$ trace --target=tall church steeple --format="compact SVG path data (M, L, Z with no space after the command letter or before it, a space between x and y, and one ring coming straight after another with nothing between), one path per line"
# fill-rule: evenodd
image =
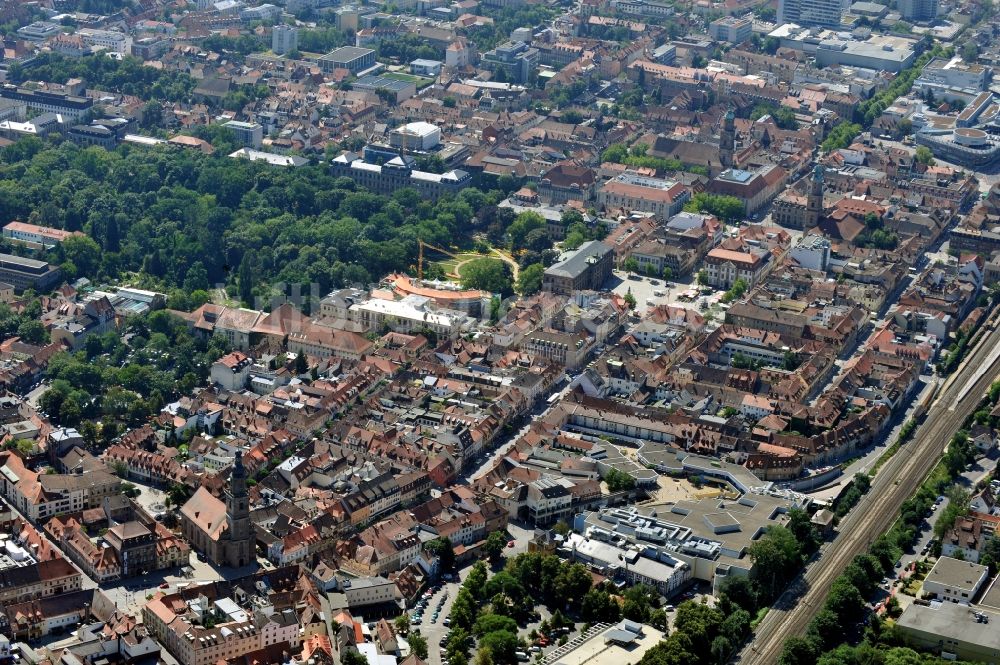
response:
M725 169L734 167L734 158L736 134L735 125L735 114L731 106L723 118L723 125L720 134L720 144L719 154L721 166Z
M810 189L807 200L807 220L803 227L807 229L817 226L824 211L823 197L824 187L823 183L824 169L822 165L817 164L814 169L810 185Z
M227 529L225 534L226 560L229 565L235 567L241 567L249 564L252 559L251 555L253 550L253 533L249 516L249 502L247 488L247 477L246 470L243 464L241 451L237 451L226 496L226 507Z

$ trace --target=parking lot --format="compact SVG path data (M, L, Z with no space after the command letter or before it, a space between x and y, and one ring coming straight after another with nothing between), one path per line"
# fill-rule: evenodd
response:
M640 316L653 306L666 305L683 305L691 308L691 303L684 303L679 300L679 296L685 291L696 287L696 276L692 275L680 282L642 276L637 274L632 274L616 269L613 273L614 283L611 290L622 297L631 292L636 301L636 311Z
M441 651L443 642L447 637L450 627L444 624L448 619L454 599L459 589L459 582L446 582L429 597L425 595L426 603L423 610L422 620L418 623L413 617L415 612L411 611L411 631L419 630L421 635L426 638L428 646L428 661L433 665L440 665L444 662ZM435 611L439 612L436 619L434 617Z

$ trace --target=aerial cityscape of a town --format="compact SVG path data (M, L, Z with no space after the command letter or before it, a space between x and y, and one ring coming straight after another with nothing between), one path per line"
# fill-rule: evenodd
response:
M0 0L0 665L1000 665L1000 9L990 0L78 0Z

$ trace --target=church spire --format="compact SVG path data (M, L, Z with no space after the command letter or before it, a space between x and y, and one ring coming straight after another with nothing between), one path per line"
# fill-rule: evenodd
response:
M242 451L236 450L235 459L232 472L230 478L230 492L235 496L246 496L247 492L247 474L242 459Z
M723 125L720 133L719 152L720 163L725 170L734 166L735 143L736 139L735 120L735 113L731 105L723 118Z

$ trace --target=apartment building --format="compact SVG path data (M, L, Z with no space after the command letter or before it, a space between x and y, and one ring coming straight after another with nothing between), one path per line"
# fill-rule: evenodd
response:
M272 51L277 54L282 55L298 49L298 29L293 26L282 24L274 26L272 30Z
M397 602L398 589L395 583L381 576L369 577L346 579L342 582L342 588L348 603L351 608Z
M739 279L743 279L749 288L756 283L766 268L770 265L771 255L765 252L737 251L718 248L714 248L708 252L703 263L706 272L709 285L717 288L728 289Z
M54 558L22 566L12 567L0 570L0 603L5 605L54 596L81 590L82 586L82 575L64 558Z
M249 123L234 120L224 123L223 127L230 129L235 135L237 143L242 146L257 149L262 148L263 134L263 127L257 123Z

